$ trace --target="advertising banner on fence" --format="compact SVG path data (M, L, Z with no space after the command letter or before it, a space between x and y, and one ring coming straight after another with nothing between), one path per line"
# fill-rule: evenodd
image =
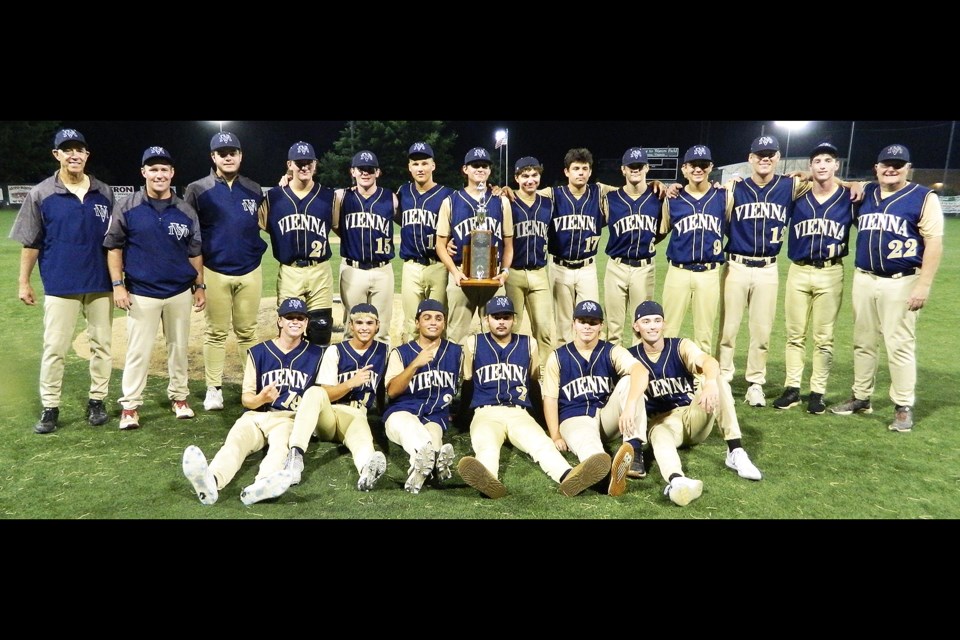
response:
M7 201L11 205L21 205L25 200L27 195L34 185L8 185L7 187L9 200Z
M135 193L136 188L133 186L112 186L114 198L115 203L118 203L131 196Z

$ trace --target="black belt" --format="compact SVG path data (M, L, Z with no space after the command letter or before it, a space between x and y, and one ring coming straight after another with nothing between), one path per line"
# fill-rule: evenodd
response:
M876 273L860 269L859 270L866 274L884 278L897 279L903 277L915 275L920 272L920 268L912 268L901 272L884 274L882 273Z
M594 258L589 258L581 260L575 260L573 261L554 258L555 263L566 268L578 268L592 264L594 262Z
M379 268L385 265L389 264L389 261L371 262L360 262L349 259L345 259L345 262L348 266L365 270Z
M672 261L668 261L670 265L680 269L698 272L710 271L715 269L721 264L717 262L705 263L676 263Z
M836 265L842 263L842 258L832 258L834 259L822 260L797 260L793 262L799 266L810 266L819 269Z
M617 257L613 257L615 261L628 266L635 267L643 267L648 265L652 263L654 259L653 258L637 259L633 259Z
M534 265L530 266L521 266L523 267L515 266L511 266L510 269L516 271L525 271L542 269L545 265L536 266L538 265Z
M508 407L512 408L513 407L526 408L522 405L511 403L502 403L498 404L494 404L482 405L475 408L478 409L490 407Z
M438 258L431 258L424 257L420 258L409 258L405 261L416 263L425 266L429 266L438 262Z
M777 257L750 257L737 254L728 253L727 258L732 261L742 264L749 267L764 267L777 262Z
M304 267L323 263L328 260L302 259L303 260L296 260L284 266L289 266Z

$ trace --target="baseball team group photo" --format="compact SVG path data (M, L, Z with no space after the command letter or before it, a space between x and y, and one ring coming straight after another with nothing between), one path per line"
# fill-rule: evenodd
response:
M956 381L958 285L957 204L950 164L954 124L805 123L812 133L770 122L701 124L667 147L652 121L556 127L554 139L518 135L524 122L352 121L321 129L318 123L286 123L287 139L263 135L254 125L218 121L214 131L182 137L157 126L130 128L137 156L117 150L94 122L5 123L30 149L19 168L0 172L4 242L0 257L9 287L0 304L9 349L3 396L0 499L3 519L554 520L940 520L960 518ZM945 161L924 132L949 129Z

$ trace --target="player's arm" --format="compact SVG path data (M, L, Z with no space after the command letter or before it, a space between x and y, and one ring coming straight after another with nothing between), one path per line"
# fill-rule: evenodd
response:
M545 367L544 383L541 388L543 399L543 413L549 436L553 441L557 450L563 452L568 450L567 444L560 433L559 408L559 363L555 351L549 355Z
M441 203L438 214L438 218L436 238L436 253L439 259L454 278L455 283L459 286L460 281L466 278L465 274L457 267L449 250L447 243L451 241L452 231L451 226L452 202L449 196Z
M669 235L671 227L671 223L669 201L665 198L662 203L661 208L661 215L656 237L655 242L657 245Z
M919 278L911 291L907 304L910 310L919 310L924 306L929 296L933 281L941 262L943 251L943 217L942 206L939 198L935 192L930 192L926 197L919 222L920 232L924 239L924 250Z
M258 208L258 222L260 229L267 230L267 221L269 213L269 199L265 197Z
M701 350L690 340L683 339L680 346L681 355L685 363L691 360L694 367L694 373L702 375L702 380L699 405L706 413L711 413L717 410L719 406L719 384L718 380L720 371L719 361Z
M345 193L345 189L340 188L335 190L335 195L332 208L332 231L340 237L340 229L339 225L340 219L340 213Z
M18 285L18 295L20 300L26 304L31 306L36 304L35 293L31 285L30 280L34 267L37 262L39 254L39 249L35 249L24 246L21 251L20 262Z
M197 272L197 276L193 287L194 303L194 311L202 311L205 306L205 287L200 285L204 285L203 266L203 260L202 255L196 255L188 258L190 262Z
M408 387L410 382L418 369L432 361L437 351L439 344L427 349L423 349L411 363L391 378L389 368L393 366L396 370L402 365L402 361L395 349L391 356L391 362L388 368L387 394L392 400L401 395Z
M335 402L346 395L353 389L362 386L370 381L372 374L373 365L367 365L354 371L350 378L340 383L333 385L329 385L325 384L321 385L326 391L330 401Z
M252 355L248 353L247 360L244 369L244 375L242 385L241 402L244 407L249 410L255 410L264 405L269 405L279 397L279 390L274 384L270 384L265 387L258 393L256 390L258 376L257 375L256 365Z
M637 414L638 404L642 402L644 394L649 382L649 375L647 370L640 361L635 358L626 348L616 344L611 351L610 356L616 369L620 375L630 375L630 384L625 405L620 417L619 426L621 433L627 434L631 433L634 423L634 419Z

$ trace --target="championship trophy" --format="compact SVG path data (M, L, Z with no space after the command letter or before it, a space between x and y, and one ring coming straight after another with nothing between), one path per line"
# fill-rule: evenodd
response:
M462 287L499 287L500 283L496 276L500 273L498 254L498 249L493 242L493 232L486 228L486 204L489 199L485 200L486 184L481 182L477 187L480 192L480 202L476 211L477 224L471 232L469 240L463 248L463 272L468 277L460 282Z

